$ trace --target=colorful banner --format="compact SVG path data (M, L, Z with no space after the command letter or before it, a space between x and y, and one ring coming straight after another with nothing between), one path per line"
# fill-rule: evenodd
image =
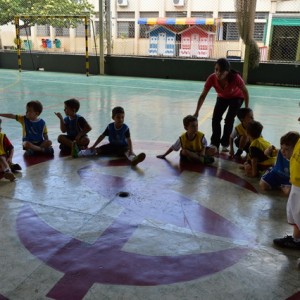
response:
M203 18L139 18L138 20L138 24L143 25L216 25L219 20L211 18L201 19Z

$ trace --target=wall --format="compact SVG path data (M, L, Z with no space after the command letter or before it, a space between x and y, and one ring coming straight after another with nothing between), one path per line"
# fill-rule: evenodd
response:
M105 56L105 72L107 75L130 76L156 78L194 80L205 81L208 75L213 73L215 60L203 60L181 59L163 58L112 56ZM65 72L85 74L85 55L68 55L52 54L36 53L31 56L27 53L22 53L22 68L25 70L37 70L42 67L45 71ZM300 64L260 63L259 68L249 71L248 80L248 84L262 84L279 85L296 86L300 87ZM0 68L13 69L18 69L17 58L16 52L12 51L2 51L0 54ZM98 57L90 56L90 74L99 74ZM242 62L232 62L232 67L242 72Z

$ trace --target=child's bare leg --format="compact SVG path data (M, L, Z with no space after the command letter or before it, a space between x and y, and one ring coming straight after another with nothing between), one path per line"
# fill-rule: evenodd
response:
M245 163L244 165L244 169L247 176L251 176L252 174L252 165L249 163Z
M201 155L200 157L197 153L184 149L181 151L181 155L189 158L192 160L196 161L201 162Z
M16 178L13 173L12 173L10 168L8 164L5 156L0 156L0 171L4 173L3 176L6 180L7 179L11 181L14 181Z
M260 188L265 191L270 190L272 189L270 185L265 181L262 179L261 179L259 183Z
M200 162L201 163L210 164L214 162L214 158L212 156L208 155L201 155L198 153L193 152L188 150L183 150L181 151L181 155L182 155L189 158L194 161Z
M57 140L58 140L59 143L71 149L72 147L72 142L74 142L65 136L67 135L59 135Z
M27 141L25 142L23 142L23 147L25 150L29 150L30 149L36 152L44 152L44 150L45 148L49 148L52 144L53 143L49 140L45 141L44 141L38 146L39 145L34 145L34 144Z
M3 155L1 155L0 158L0 172L4 172L8 169L10 169L5 156Z
M244 136L241 136L239 143L239 149L244 149L248 141L248 137Z

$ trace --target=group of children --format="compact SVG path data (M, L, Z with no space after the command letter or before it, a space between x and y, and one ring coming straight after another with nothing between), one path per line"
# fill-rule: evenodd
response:
M241 159L243 152L247 153L246 160L241 166L247 176L256 177L263 174L260 179L260 187L264 190L268 190L280 188L285 194L289 196L287 206L288 223L295 225L293 235L274 240L274 244L281 247L300 249L300 136L298 132L289 132L280 138L280 150L276 148L263 138L262 134L263 126L260 122L254 120L252 108L239 108L237 116L240 122L233 130L229 143L230 147L229 154L232 158ZM71 154L74 158L97 155L109 155L126 156L133 167L145 159L146 153L134 154L129 127L124 123L125 113L124 109L119 106L112 108L112 121L97 139L92 146L88 148L90 141L87 134L93 129L83 116L78 114L80 104L77 99L69 99L64 102L65 118L58 112L54 113L60 119L60 128L63 134L57 136L61 151ZM54 154L51 140L49 140L45 121L39 117L44 107L39 101L31 101L26 104L26 115L0 114L0 116L16 120L22 125L23 141L22 145L26 155L34 155L41 153L50 155ZM167 155L174 151L180 151L181 160L210 164L214 162L214 157L218 150L214 147L208 146L204 133L198 130L198 121L196 116L190 115L183 118L183 126L185 130L173 145L163 154L156 157L164 160ZM12 163L14 148L8 138L1 130L2 121L0 118L0 171L5 179L14 181L16 176L12 173L21 169L20 165ZM109 143L96 147L108 136ZM236 145L237 151L233 152Z
M133 167L143 161L146 156L144 152L137 155L134 154L131 140L129 127L124 123L125 113L124 109L120 106L113 108L112 113L113 122L109 124L103 133L101 134L92 147L88 148L90 141L87 134L91 131L91 127L84 117L78 114L80 103L77 99L69 99L64 102L64 106L65 118L58 112L54 113L60 119L60 128L63 134L58 136L59 146L62 152L72 154L73 158L94 155L125 155ZM0 114L0 116L7 118L14 119L22 124L22 145L26 155L33 156L31 155L42 154L53 155L54 151L52 146L52 142L48 137L48 133L46 123L40 116L43 110L42 103L36 100L26 103L26 115L4 114ZM14 182L16 178L13 172L21 170L21 166L12 163L13 151L14 147L4 133L0 131L0 172L2 172L4 178ZM107 135L110 143L96 147ZM2 121L0 118L0 126Z

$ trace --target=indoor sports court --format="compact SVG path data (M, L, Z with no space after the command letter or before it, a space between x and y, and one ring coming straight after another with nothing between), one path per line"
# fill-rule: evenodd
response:
M286 223L286 196L278 192L260 192L257 178L246 178L237 161L230 160L227 154L219 154L212 165L180 164L178 151L171 153L166 160L157 159L156 155L164 153L184 131L181 119L189 114L193 114L204 82L110 76L89 76L40 71L32 72L0 69L0 113L25 114L26 102L39 99L45 107L41 116L46 122L55 152L54 157L25 157L21 142L21 125L14 120L2 118L2 128L15 147L14 162L23 166L14 183L0 178L0 299L22 300L49 299L67 300L133 299L188 299L300 299L300 270L296 267L300 251L274 248L272 240L292 233L292 227ZM126 159L106 157L74 158L60 154L57 137L60 133L59 122L55 112L63 113L64 101L76 97L82 104L78 113L85 117L93 128L89 135L92 144L111 121L111 111L114 106L122 106L125 110L125 122L130 128L134 152L146 152L147 158L133 169ZM281 136L290 130L299 131L300 102L300 89L291 87L248 85L250 105L254 112L254 118L264 124L263 137L278 147ZM210 142L212 114L217 94L212 88L199 114L199 128Z

